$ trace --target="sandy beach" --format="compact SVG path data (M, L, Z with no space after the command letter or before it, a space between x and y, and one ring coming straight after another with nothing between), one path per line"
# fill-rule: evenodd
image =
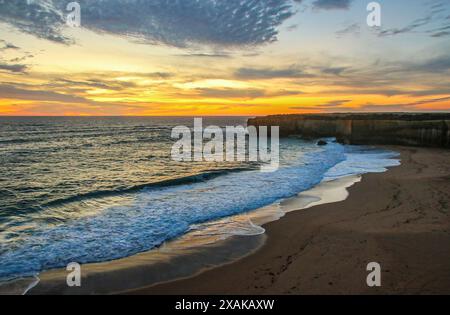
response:
M450 294L450 214L449 210L450 192L450 151L439 149L388 147L401 153L402 165L391 169L386 173L364 175L361 182L349 188L349 198L342 202L320 205L304 210L289 213L286 217L265 225L267 238L265 244L255 253L233 263L209 270L190 278L126 292L132 294ZM367 272L366 267L369 262L378 262L382 269L382 286L378 288L369 288L366 283Z

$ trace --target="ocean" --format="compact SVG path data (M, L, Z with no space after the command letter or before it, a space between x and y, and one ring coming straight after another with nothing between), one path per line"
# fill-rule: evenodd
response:
M176 162L171 159L171 149L176 139L171 138L171 128L180 125L193 126L193 118L149 117L103 117L99 118L65 117L0 117L0 282L38 275L41 271L64 267L73 261L81 264L114 260L157 248L166 242L196 230L201 236L202 225L210 227L213 222L245 213L279 202L311 188L325 180L331 180L345 176L385 171L387 167L400 164L396 153L371 147L342 145L329 138L327 146L318 146L316 141L308 141L295 137L280 139L280 168L272 173L263 173L256 162ZM247 117L210 117L204 119L204 126L212 125L223 126L245 125ZM245 234L261 233L261 229L250 223L246 227L223 224L223 220L217 226L217 234L226 229L227 233Z

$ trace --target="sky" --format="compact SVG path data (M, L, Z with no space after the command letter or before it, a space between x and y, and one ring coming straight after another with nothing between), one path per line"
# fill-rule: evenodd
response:
M21 116L80 116L150 115L154 116L239 115L253 116L273 114L347 112L450 111L450 0L379 0L381 11L381 26L369 26L367 22L369 0L80 0L80 27L67 25L69 0L0 0L0 115Z

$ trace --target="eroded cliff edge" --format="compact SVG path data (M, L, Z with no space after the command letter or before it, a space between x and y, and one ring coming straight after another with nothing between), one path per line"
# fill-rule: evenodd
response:
M253 118L248 120L248 125L259 126L280 126L280 136L298 135L307 138L336 137L339 142L350 144L385 144L450 148L450 113L360 113L356 114L316 114L294 115L279 115Z

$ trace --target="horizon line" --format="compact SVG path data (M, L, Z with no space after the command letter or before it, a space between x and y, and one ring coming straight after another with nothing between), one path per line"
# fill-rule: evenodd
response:
M327 112L317 113L285 113L271 114L263 115L265 114L249 115L0 115L0 118L30 118L34 117L57 118L103 118L101 117L115 118L152 117L177 118L214 117L261 117L270 116L293 115L325 115L348 114L439 114L450 113L450 110L445 110L441 111L389 111L369 112L361 111L339 112L325 113Z

